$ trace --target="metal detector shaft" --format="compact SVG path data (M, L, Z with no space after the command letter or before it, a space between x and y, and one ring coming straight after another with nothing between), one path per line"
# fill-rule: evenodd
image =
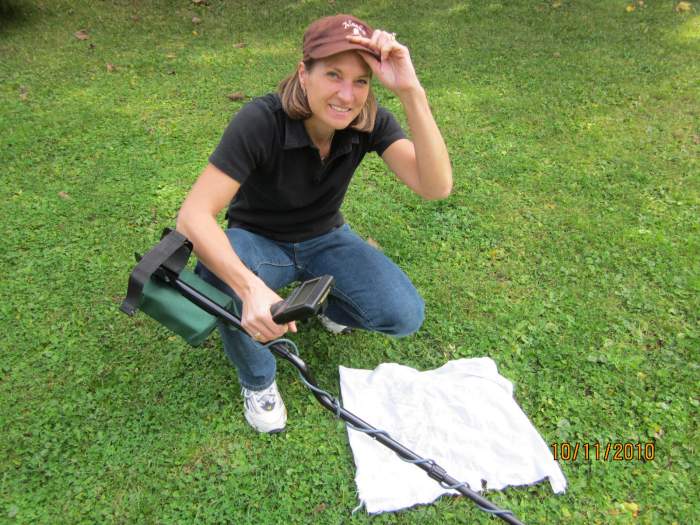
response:
M322 405L343 420L364 431L370 431L369 436L375 439L390 449L402 458L412 462L423 461L423 458L396 441L387 434L374 427L351 412L336 404L334 399L322 393L312 390L315 397ZM459 481L448 475L445 470L434 462L430 461L423 463L415 463L417 467L421 468L434 480L449 486L456 486L456 490L476 503L488 512L499 513L495 515L511 525L524 525L511 514L501 513L501 509L477 493L463 485L459 485ZM270 345L270 349L277 355L293 364L310 384L317 386L305 362L297 355L289 351L284 343Z
M320 404L343 420L364 431L369 431L368 435L375 439L393 451L402 458L414 463L436 481L447 486L454 486L454 490L469 498L484 510L512 525L525 525L513 515L504 511L465 485L460 485L458 480L448 475L444 469L432 461L427 461L392 438L388 434L377 429L350 412L340 406L335 399L324 393L319 392L312 389L312 392ZM171 279L171 284L183 295L206 311L231 324L238 329L247 333L242 326L239 318L178 278ZM314 387L318 388L314 378L305 362L297 355L289 351L284 343L275 343L269 347L274 354L290 362L301 374L306 381Z

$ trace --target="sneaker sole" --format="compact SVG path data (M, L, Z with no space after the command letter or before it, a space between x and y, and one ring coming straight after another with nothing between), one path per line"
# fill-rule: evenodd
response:
M251 427L255 430L260 433L266 433L270 434L281 433L286 429L286 424L287 414L286 407L283 415L275 422L262 426L258 426L251 421L248 417L247 413L244 414L246 420Z

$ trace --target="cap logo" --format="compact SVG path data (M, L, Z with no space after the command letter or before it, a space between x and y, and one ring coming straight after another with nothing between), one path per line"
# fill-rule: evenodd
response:
M352 28L352 34L357 35L366 36L367 34L364 28L360 25L356 23L351 20L347 20L342 23L344 29L348 29Z

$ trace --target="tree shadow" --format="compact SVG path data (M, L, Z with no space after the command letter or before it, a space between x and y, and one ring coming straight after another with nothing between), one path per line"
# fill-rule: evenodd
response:
M0 27L4 27L8 25L22 23L26 22L29 18L25 6L12 0L0 0Z

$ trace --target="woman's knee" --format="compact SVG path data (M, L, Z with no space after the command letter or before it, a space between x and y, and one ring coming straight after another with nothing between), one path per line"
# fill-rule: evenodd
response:
M397 337L404 337L412 334L419 330L424 320L425 314L425 306L422 298L416 291L410 299L405 297L399 301L392 301L383 312L383 319L379 331Z

